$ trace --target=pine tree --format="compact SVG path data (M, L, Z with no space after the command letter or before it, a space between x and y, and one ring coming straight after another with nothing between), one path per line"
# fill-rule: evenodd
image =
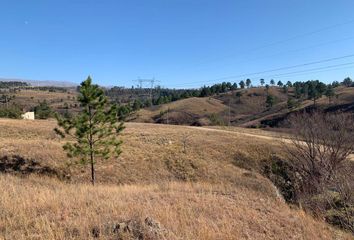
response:
M239 82L240 89L241 87L243 89L245 86L245 82L243 80Z
M327 87L326 92L325 90L325 94L328 98L328 99L330 103L332 99L335 95L335 92L333 87L331 87L333 86L329 84Z
M98 159L103 160L115 156L119 156L121 152L121 147L122 142L118 137L124 128L123 123L117 120L117 109L116 105L110 105L107 98L104 94L103 90L97 85L93 85L90 76L85 81L81 83L79 90L80 94L78 100L82 107L81 112L76 116L70 119L62 118L57 114L57 119L59 128L55 128L54 131L62 137L71 136L76 141L72 142L67 142L63 147L69 157L79 157L80 161L79 162L83 164L90 164L91 168L91 181L94 186L96 178L95 173L95 164Z
M348 77L344 79L342 83L344 86L349 87L353 84L353 82L351 78Z
M268 108L272 108L272 107L275 103L275 97L271 95L268 95L266 99L266 105Z
M247 79L246 82L247 88L250 88L251 84L251 80L249 79Z

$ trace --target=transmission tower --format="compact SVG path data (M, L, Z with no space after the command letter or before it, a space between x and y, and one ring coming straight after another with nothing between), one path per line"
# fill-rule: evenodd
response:
M150 88L149 95L151 102L152 100L152 96L154 85L156 82L160 82L161 81L154 79L156 78L148 79L141 79L139 76L138 79L133 80L134 82L138 82L139 84L138 83L139 88L143 88L143 83L150 83L150 87L149 90Z

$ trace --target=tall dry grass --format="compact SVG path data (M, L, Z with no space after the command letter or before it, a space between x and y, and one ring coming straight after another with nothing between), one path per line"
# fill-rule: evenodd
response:
M7 239L93 239L91 232L93 228L103 229L105 225L129 219L143 219L148 216L159 222L165 230L165 239L199 239L203 240L212 239L349 239L349 236L336 232L326 225L315 221L301 212L289 209L285 203L252 190L238 188L225 184L194 183L178 183L174 182L150 185L134 185L118 186L100 185L96 187L83 184L67 184L53 179L33 176L21 178L0 174L0 238ZM99 239L115 239L113 233L102 233Z

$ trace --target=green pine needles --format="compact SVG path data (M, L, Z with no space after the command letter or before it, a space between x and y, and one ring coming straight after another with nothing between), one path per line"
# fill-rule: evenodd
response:
M103 90L97 85L92 84L92 80L89 76L80 86L80 95L78 98L82 108L81 112L77 116L70 118L63 118L57 115L57 120L59 128L55 128L54 131L63 138L69 136L75 140L67 142L63 147L69 158L79 158L81 164L90 164L91 168L91 181L94 186L96 180L95 169L96 160L103 160L112 157L118 157L121 153L121 146L122 142L119 136L124 128L123 122L119 122L117 115L117 109L116 105L111 105L105 95Z

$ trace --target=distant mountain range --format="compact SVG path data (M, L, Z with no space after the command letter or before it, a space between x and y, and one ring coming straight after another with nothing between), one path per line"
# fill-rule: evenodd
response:
M72 82L66 81L61 81L43 80L34 80L18 79L0 78L0 81L8 82L17 81L21 82L25 82L31 85L32 86L36 86L41 87L45 86L64 87L75 87L79 85L77 84Z

